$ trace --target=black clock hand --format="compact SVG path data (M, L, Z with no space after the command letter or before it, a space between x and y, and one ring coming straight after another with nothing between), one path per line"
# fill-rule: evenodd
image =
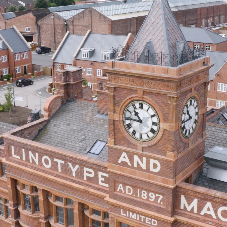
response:
M135 119L127 117L127 118L124 119L126 120L130 120L135 121L141 123L140 120Z
M187 121L182 121L182 124L187 122L188 121L192 119L192 118L189 114L189 119L185 120Z
M140 117L139 118L139 113L134 110L135 116L137 116L139 120L140 123L142 123L142 121Z

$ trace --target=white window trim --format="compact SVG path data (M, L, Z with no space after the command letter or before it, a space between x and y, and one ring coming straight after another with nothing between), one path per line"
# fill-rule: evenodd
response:
M15 68L16 70L16 74L21 73L21 67L19 66Z
M217 108L221 108L221 107L225 106L225 101L216 100L216 106Z
M217 91L222 92L226 92L226 88L227 84L222 83L218 83L217 86Z
M200 49L200 45L199 44L195 44L194 47L196 49Z
M5 55L1 57L2 62L7 62L7 55Z
M87 68L86 71L86 75L92 75L92 68Z
M1 71L3 72L3 76L8 75L8 68L5 68Z
M101 77L102 75L102 69L97 69L97 77Z
M210 90L210 83L208 86L208 90Z
M82 50L82 59L88 59L89 57L89 51L85 50Z
M60 70L60 64L56 64L56 70Z
M25 32L30 32L30 27L25 27Z
M206 50L211 51L211 46L210 45L206 45Z
M102 60L105 61L110 60L110 54L112 53L107 52L103 52L102 55Z
M24 52L23 55L23 59L29 58L28 57L28 56L27 52Z
M20 54L15 54L15 61L18 60L20 60Z

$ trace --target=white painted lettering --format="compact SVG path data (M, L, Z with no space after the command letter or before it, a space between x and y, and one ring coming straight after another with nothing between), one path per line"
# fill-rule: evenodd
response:
M20 157L16 155L15 156L14 146L11 146L12 153L12 157L19 159L20 159Z
M142 169L146 170L146 157L143 157L143 162L141 162L141 161L137 155L134 155L134 167L137 167L137 162L141 167Z
M84 167L84 180L87 180L87 176L90 177L94 177L94 171L91 169Z
M25 162L25 151L26 150L22 149L22 158Z
M47 156L43 156L42 158L42 162L43 166L47 168L51 168L51 161L49 157ZM48 162L48 164L45 163L45 160L49 161Z
M207 202L207 203L204 207L200 214L202 215L207 214L211 215L214 219L216 219L216 215L215 214L212 206L210 202Z
M217 212L218 217L222 220L222 221L227 222L227 218L223 218L222 213L222 211L227 211L227 207L220 207Z
M150 223L151 219L151 218L146 217L146 224L151 224L151 221Z
M72 171L72 174L75 178L75 173L79 167L79 165L77 165L73 168L72 164L70 163L68 163L68 164Z
M161 168L161 166L159 162L159 161L152 159L150 159L150 171L153 172L159 172Z
M185 206L187 210L187 211L191 211L193 207L194 209L194 211L192 212L197 213L197 209L198 199L194 199L192 203L189 205L188 204L186 200L184 195L181 195L181 207L179 207L183 210Z
M35 153L35 157L31 151L29 151L29 159L30 163L33 163L33 161L32 161L33 159L37 166L38 164L38 153Z
M109 187L109 185L103 182L105 180L102 176L108 177L109 175L105 173L101 172L98 172L99 185L106 186L104 187Z
M125 162L130 166L131 166L131 164L127 155L125 152L123 152L119 160L118 159L118 163L121 163L122 161Z
M54 162L55 160L58 164L58 171L61 172L61 164L64 164L64 161L54 158Z
M153 226L157 226L158 224L157 220L153 219L152 220L152 224Z
M142 222L144 221L145 216L140 215Z
M125 216L127 215L123 213L123 209L121 209L121 215Z
M133 194L133 190L132 187L128 186L126 186L126 194L131 195Z
M130 218L132 218L136 220L136 213L134 213L130 212Z
M120 191L121 190L123 194L124 192L124 190L122 184L119 184L117 191Z

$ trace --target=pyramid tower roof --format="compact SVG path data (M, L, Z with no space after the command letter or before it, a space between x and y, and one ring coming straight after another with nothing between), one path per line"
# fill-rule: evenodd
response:
M192 52L173 14L169 5L168 0L153 0L153 4L149 13L141 27L133 43L130 48L126 57L126 61L136 62L146 64L162 65L169 66L176 66L186 62L192 60Z

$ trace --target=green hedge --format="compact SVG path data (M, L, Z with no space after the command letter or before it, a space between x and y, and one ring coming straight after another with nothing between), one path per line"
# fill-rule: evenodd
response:
M1 81L4 81L4 79L7 79L7 81L10 81L10 78L12 78L12 74L10 74L3 76L1 79Z

